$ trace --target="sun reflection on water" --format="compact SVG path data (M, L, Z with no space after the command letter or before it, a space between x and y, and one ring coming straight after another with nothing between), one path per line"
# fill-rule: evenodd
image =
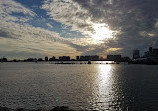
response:
M96 97L97 99L93 105L93 106L96 110L97 107L97 110L107 109L108 110L110 104L109 104L112 99L113 98L114 98L112 94L113 94L112 86L113 82L113 81L112 77L114 72L113 69L113 65L111 64L107 64L109 65L98 65L97 69L98 67L97 82L97 87L96 89L98 90L95 90L95 94L98 96Z
M100 95L103 96L103 97L99 98L101 99L105 98L104 97L104 96L108 96L108 94L109 94L111 89L111 85L112 79L111 80L112 72L113 68L112 65L99 65L98 68L99 73L98 78L99 92Z

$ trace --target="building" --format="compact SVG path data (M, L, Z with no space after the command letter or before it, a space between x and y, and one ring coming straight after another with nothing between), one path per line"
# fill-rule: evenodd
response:
M127 57L123 57L122 60L124 62L128 62L132 60L130 58L126 56Z
M138 49L134 50L133 51L133 59L135 59L140 58L140 54Z
M7 58L3 57L4 58L0 59L1 62L7 62L8 61Z
M158 64L158 49L154 49L151 47L149 47L149 50L145 52L143 57L134 59L135 60L131 61L131 63L138 64ZM138 51L137 54L135 55L138 55Z
M55 61L56 59L56 57L54 55L53 57L48 60L51 61Z
M48 57L46 55L45 60L46 61L48 61Z
M107 55L107 60L111 61L120 62L122 61L122 56L120 55Z
M34 62L38 60L35 58L29 58L25 60L24 61L30 62Z
M100 57L97 55L92 55L91 58L91 60L100 60Z
M144 57L149 58L158 58L158 49L154 49L151 47L149 47L149 51L147 51L144 53Z
M59 60L62 61L70 61L70 56L59 56Z
M149 53L152 53L153 52L153 48L151 47L149 47Z
M77 61L80 60L80 56L76 56L76 59Z
M152 51L153 54L153 57L158 57L158 49L153 49L153 53Z
M104 58L102 57L98 58L101 60L104 60Z
M37 62L38 61L45 61L41 58L38 58Z
M85 56L77 56L76 59L78 60L85 61L92 60L90 61L95 61L99 60L99 56L97 55L87 55Z

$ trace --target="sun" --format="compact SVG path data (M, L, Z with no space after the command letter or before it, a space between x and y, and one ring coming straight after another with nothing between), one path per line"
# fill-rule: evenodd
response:
M104 23L100 24L98 23L96 24L97 23L93 24L94 33L92 34L92 38L96 39L94 40L100 40L98 41L106 39L113 38L113 31L109 29L107 24Z

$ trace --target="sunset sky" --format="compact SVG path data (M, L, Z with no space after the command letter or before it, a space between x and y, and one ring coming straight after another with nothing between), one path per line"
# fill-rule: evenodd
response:
M15 58L43 57L46 56L52 57L53 56L70 56L73 58L78 55L97 55L104 56L110 54L120 54L130 56L132 55L132 50L137 49L141 50L142 55L150 46L158 48L158 0L0 0L0 57Z

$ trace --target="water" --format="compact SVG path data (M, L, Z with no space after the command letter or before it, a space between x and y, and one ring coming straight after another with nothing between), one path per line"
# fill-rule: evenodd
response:
M56 106L68 106L73 109L88 109L109 111L113 111L117 110L122 111L158 111L158 66L150 65L141 65L107 64L70 64L60 64L38 63L0 63L0 106L5 106L11 108L18 108L37 109L41 108L46 109L51 109Z

